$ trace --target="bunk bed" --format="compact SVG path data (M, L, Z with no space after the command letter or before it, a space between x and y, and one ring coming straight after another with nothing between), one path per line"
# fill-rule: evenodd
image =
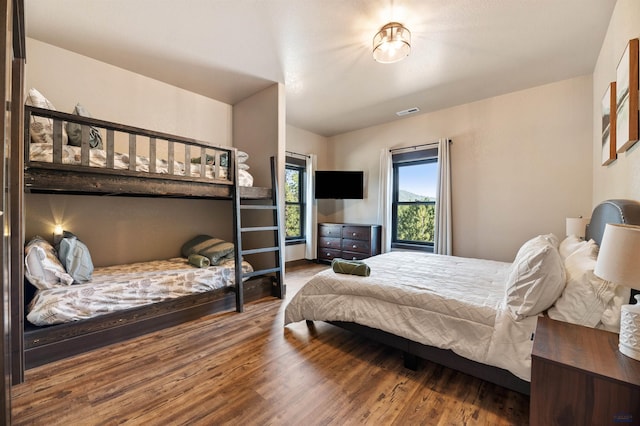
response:
M599 287L598 295L581 287L571 287L585 302L591 317L596 306L602 307L597 324L575 321L583 316L576 304L565 301L561 307L560 302L565 288L564 277L550 272L571 269L562 257L563 248L585 246L579 254L589 258L591 263L582 261L580 271L586 277L592 276L595 264L594 245L600 245L606 223L640 224L640 202L629 200L608 200L596 206L586 231L587 241L571 241L570 237L561 243L559 249L553 249L550 235L536 237L530 241L548 241L539 247L549 254L546 266L529 256L513 261L518 274L535 277L543 286L526 293L536 301L546 299L543 306L514 318L508 282L513 270L510 263L419 253L390 252L367 259L370 275L362 276L336 273L331 269L318 273L292 298L285 310L285 324L306 320L308 327L313 328L313 321L324 321L401 350L405 356L405 366L415 369L419 357L528 395L530 387L531 351L538 312L555 319L608 329L615 328L615 324L607 324L606 318L617 319L619 328L620 304L634 303L633 293L622 287ZM605 307L593 301L605 294L610 295ZM550 274L543 279L539 272L543 270Z
M35 290L26 282L16 289L25 303L13 312L13 321L19 321L23 336L24 368L29 368L191 320L211 313L233 309L242 312L244 302L268 296L284 297L281 275L281 254L276 254L276 267L260 271L245 267L243 254L260 252L264 249L242 250L239 211L245 199L255 204L267 199L277 221L277 195L274 162L272 158L272 188L251 186L251 176L239 167L238 151L231 147L215 147L196 140L92 118L84 115L62 113L51 109L26 105L24 112L24 191L31 193L74 194L188 198L229 200L234 214L234 250L231 265L232 284L122 310L98 314L90 318L47 326L36 326L28 322L25 315ZM266 249L278 251L277 222L275 229L276 248ZM178 265L182 269L191 265Z

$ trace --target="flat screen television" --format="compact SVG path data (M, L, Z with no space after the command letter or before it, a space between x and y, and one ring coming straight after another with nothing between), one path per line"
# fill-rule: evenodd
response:
M315 171L315 199L364 199L364 171Z

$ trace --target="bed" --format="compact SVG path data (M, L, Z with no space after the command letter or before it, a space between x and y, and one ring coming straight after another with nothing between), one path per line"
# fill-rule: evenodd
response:
M584 294L577 281L594 278L588 271L575 272L575 267L565 268L578 257L585 267L593 269L599 243L606 223L625 223L640 224L640 203L627 200L609 200L595 207L587 232L587 242L570 236L560 241L551 234L534 237L523 245L513 263L409 252L390 252L364 260L372 272L369 277L336 273L331 269L318 273L295 295L285 309L285 324L301 321L325 321L380 341L404 351L406 366L415 368L418 357L427 359L526 394L529 390L532 343L538 315L550 315L554 319L589 322L589 326L616 327L607 320L619 318L619 306L629 300L629 289L602 282L600 292L593 291L594 303L584 303L584 313L578 314L573 298L576 293Z
M12 307L13 334L14 359L23 362L20 366L14 364L13 373L18 383L23 370L220 311L235 309L241 313L243 303L268 296L282 297L284 285L277 274L256 271L241 256L241 242L235 238L232 258L210 268L196 268L184 258L168 259L138 264L95 269L91 282L34 291L27 280L13 283ZM259 205L264 200L275 203L277 193L270 188L254 186L244 153L232 147L215 146L192 139L96 119L77 107L73 114L56 111L37 91L30 90L28 103L24 111L24 144L14 150L23 158L24 173L21 177L25 192L44 193L216 199L228 201L235 219L243 199ZM69 302L69 293L80 297L80 302ZM15 234L24 236L24 229L16 229ZM14 264L14 269L23 271L23 265ZM167 277L173 286L167 287ZM242 269L234 267L242 262Z

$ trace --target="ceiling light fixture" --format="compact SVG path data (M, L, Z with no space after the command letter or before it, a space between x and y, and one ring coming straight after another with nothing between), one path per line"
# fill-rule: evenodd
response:
M373 56L376 61L382 63L392 63L397 62L409 55L411 48L411 32L401 24L396 22L390 22L382 27L378 33L373 37Z

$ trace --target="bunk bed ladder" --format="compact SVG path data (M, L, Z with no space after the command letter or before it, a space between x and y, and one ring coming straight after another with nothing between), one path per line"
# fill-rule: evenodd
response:
M234 213L234 229L236 237L236 249L235 254L236 265L240 265L244 255L274 252L274 266L269 268L261 269L245 274L241 268L236 267L235 277L236 287L236 312L242 312L244 303L243 284L243 279L257 276L272 275L274 296L282 299L285 294L283 279L283 254L281 248L280 214L278 200L277 170L275 157L271 157L271 198L245 199L241 197L240 191L236 185L234 200L235 204ZM250 210L272 211L272 222L267 226L242 226L242 212ZM273 236L273 245L249 249L243 249L243 235L256 232L271 232Z

